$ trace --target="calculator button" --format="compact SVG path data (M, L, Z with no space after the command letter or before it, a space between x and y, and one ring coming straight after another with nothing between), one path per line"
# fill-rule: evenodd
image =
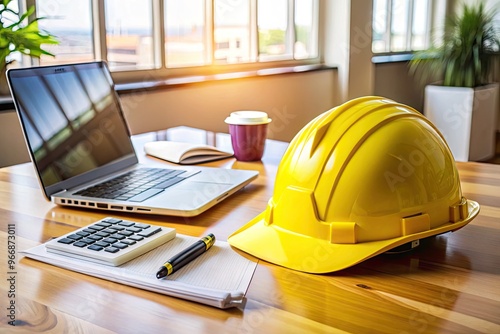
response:
M136 225L134 224L136 223L123 221L118 224L119 225L127 227L130 227Z
M138 233L138 232L142 231L142 229L137 227L130 227L125 230L130 231L134 233Z
M68 236L67 237L67 238L75 240L81 240L83 237L77 234L73 234Z
M87 246L87 244L83 242L79 241L78 241L74 243L73 242L73 246L79 247L81 248Z
M63 239L59 239L58 242L61 243L66 244L70 244L76 241L73 239L65 238L61 238Z
M111 244L109 243L108 243L101 241L96 242L94 245L97 245L103 247L107 247Z
M113 224L115 224L120 222L123 220L112 218L107 218L103 219L103 221Z
M122 231L118 232L119 235L128 236L126 237L133 235L134 233L130 231Z
M107 227L112 226L112 224L104 222L98 222L100 223L96 223L95 226Z
M114 243L113 246L114 247L121 249L123 249L127 247L128 247L128 245L124 243L120 242L116 242L118 243Z
M134 236L130 236L129 239L136 241L140 241L144 239L144 237L139 236L135 235Z
M100 231L105 229L107 227L95 225L91 225L93 226L89 226L88 228L93 230Z
M148 237L149 237L161 231L161 227L150 227L138 233L139 236Z
M121 249L113 247L109 247L105 249L106 252L115 253L119 251Z
M103 249L104 248L95 244L90 246L87 248L95 251L99 251Z
M101 240L106 243L112 244L118 241L117 239L111 238L108 238Z

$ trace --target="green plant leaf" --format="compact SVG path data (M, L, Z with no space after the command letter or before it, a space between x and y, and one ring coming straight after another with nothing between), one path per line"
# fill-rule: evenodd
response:
M494 56L500 53L500 29L495 26L495 16L498 9L494 7L487 11L483 3L479 2L474 5L463 4L459 13L447 18L442 45L415 54L410 63L410 74L418 74L421 78L433 75L442 75L444 85L476 87L488 83L489 72ZM421 60L431 52L433 53L431 67Z
M8 12L18 17L10 22L8 26L3 26L4 23L0 15L0 68L6 67L6 60L9 55L14 52L19 52L34 57L39 57L43 55L55 56L41 47L42 45L49 44L59 44L57 38L49 33L39 30L38 21L44 18L37 18L30 20L29 19L35 12L35 7L31 6L27 11L21 14L7 8L11 0L2 0L3 7L0 13Z
M24 20L35 12L35 10L34 6L32 6L19 18L18 22L20 22L24 21Z

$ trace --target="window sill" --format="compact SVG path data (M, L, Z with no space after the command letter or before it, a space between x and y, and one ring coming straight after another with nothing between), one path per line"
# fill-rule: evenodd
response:
M392 63L407 62L411 60L413 56L413 54L409 53L408 54L404 54L384 55L377 55L372 57L372 63L375 64L383 64Z
M138 82L122 84L116 84L115 88L118 94L124 94L133 93L139 91L149 91L165 89L196 84L200 84L226 80L257 77L264 77L276 75L284 75L297 73L319 71L335 69L336 67L329 66L318 64L312 65L304 65L263 69L257 70L236 72L220 74L204 75L174 78L163 80ZM0 97L0 113L14 110L14 106L11 96Z
M118 94L122 94L133 93L137 91L148 91L166 89L182 86L197 84L202 84L219 81L237 79L257 77L265 77L275 75L282 75L306 72L318 71L335 69L336 67L329 66L318 64L312 65L303 65L284 67L280 67L264 69L226 73L206 75L192 76L173 78L164 80L137 82L120 84L116 84L115 88Z

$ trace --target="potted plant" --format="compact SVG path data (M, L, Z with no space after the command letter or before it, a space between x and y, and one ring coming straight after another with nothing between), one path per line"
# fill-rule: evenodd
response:
M425 87L424 113L438 128L444 136L456 160L460 161L483 160L490 158L495 153L496 120L498 109L499 84L489 82L492 64L500 49L500 30L495 24L496 7L486 11L483 1L473 5L463 4L456 14L448 18L440 46L431 48L427 50L415 53L410 63L410 71L420 76L427 81L432 77L441 79L441 85L432 84Z
M9 5L13 0L2 0L0 3L0 95L10 95L6 80L6 75L7 65L14 60L10 57L11 54L18 51L23 54L38 58L43 54L53 56L51 53L41 48L41 44L59 44L54 36L38 28L38 21L42 18L36 18L26 24L27 18L33 14L35 10L34 6L30 7L25 13L21 13L13 9Z

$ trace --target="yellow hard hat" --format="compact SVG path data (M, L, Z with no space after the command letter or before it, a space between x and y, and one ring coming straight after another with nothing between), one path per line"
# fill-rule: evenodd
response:
M362 97L348 102L318 116L303 128L291 142L278 168L273 196L269 201L266 210L230 236L227 240L231 245L266 261L304 272L322 273L340 270L402 245L416 243L421 239L461 228L471 221L479 212L479 204L462 197L460 182L454 159L442 135L426 118L412 108L382 97Z

